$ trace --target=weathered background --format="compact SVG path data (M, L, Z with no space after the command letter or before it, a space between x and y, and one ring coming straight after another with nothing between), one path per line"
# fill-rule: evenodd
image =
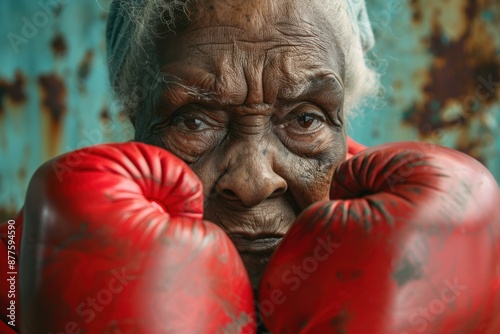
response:
M351 121L350 135L368 146L391 141L416 140L432 142L456 148L476 158L486 165L500 182L500 137L498 124L500 120L500 4L498 0L368 0L368 8L378 43L370 55L374 66L382 74L383 94L365 107L362 116ZM21 207L30 176L41 163L62 152L105 141L123 141L132 138L132 132L126 118L113 105L107 80L104 31L109 0L8 0L0 3L0 130L0 220L10 217Z

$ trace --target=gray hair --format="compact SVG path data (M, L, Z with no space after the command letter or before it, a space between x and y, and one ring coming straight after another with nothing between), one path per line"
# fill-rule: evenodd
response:
M131 117L135 128L148 128L152 115L147 116L139 114L147 114L146 110L153 110L165 85L173 79L160 73L160 64L157 53L156 44L161 37L161 32L166 27L173 31L175 26L180 20L189 18L189 6L194 0L148 0L124 1L120 0L118 5L124 20L131 22L127 49L118 56L124 59L118 62L117 68L110 68L111 82L117 99L123 109ZM346 15L335 15L334 19L339 21L338 26L341 34L351 34L353 38L342 39L350 41L349 45L343 45L342 55L345 60L345 92L344 109L348 119L362 106L366 98L374 95L378 92L379 84L379 76L368 64L365 50L371 47L369 39L367 46L360 34L368 34L368 38L373 38L368 22L369 34L366 27L360 27L357 21L358 14L353 12L353 6L357 6L361 3L364 9L364 1L356 0L343 1L335 0L325 0L325 9L333 13L342 13ZM142 135L136 133L136 139L141 140ZM348 3L354 1L354 5ZM366 21L368 21L365 11Z

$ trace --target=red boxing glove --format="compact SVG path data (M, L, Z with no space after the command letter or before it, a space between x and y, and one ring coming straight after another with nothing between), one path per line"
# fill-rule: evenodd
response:
M202 221L203 200L202 185L192 171L180 160L165 150L139 143L128 143L95 146L70 153L47 162L36 172L29 186L24 212L25 217L20 266L22 333L33 333L253 333L255 329L252 291L245 268L235 248L224 232L214 224Z
M339 166L334 175L330 202L317 203L303 212L286 235L271 259L261 282L259 304L267 328L273 333L412 334L422 333L487 334L500 334L500 194L497 184L486 168L472 158L451 149L418 143L385 144L366 150Z

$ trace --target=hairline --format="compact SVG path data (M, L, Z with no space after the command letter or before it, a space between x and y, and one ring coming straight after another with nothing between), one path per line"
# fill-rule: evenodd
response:
M145 73L161 73L161 65L157 50L157 43L161 36L161 31L166 29L175 34L175 26L181 19L189 19L189 8L193 0L144 0L144 5L136 7L130 6L129 11L130 19L134 21L134 28L132 32L131 45L117 80L119 84L115 87L115 94L127 113L133 121L136 113L151 110L165 88L164 84L161 79L153 89L148 90L139 83L144 81ZM345 74L344 82L346 115L348 116L364 96L374 95L378 87L378 75L367 66L359 41L353 41L347 45L346 51L340 46L341 34L332 34L333 43L339 46L341 59ZM349 18L344 1L331 0L327 3L332 7L345 11L343 15L339 15L335 18L342 17ZM134 95L139 89L146 90L146 95L134 100ZM343 24L349 25L349 21ZM144 72L144 66L148 68Z

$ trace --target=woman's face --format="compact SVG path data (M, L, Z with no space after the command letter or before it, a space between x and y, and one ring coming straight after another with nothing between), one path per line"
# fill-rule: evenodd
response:
M346 158L346 139L343 116L343 89L344 61L339 46L342 42L335 32L335 25L316 1L259 0L253 1L207 0L197 2L190 10L190 21L161 42L159 49L163 73L170 83L162 95L159 111L164 122L154 126L153 131L167 149L186 161L202 181L205 193L205 219L222 227L229 234L240 253L255 286L271 254L278 242L302 210L314 202L327 199L334 167Z

